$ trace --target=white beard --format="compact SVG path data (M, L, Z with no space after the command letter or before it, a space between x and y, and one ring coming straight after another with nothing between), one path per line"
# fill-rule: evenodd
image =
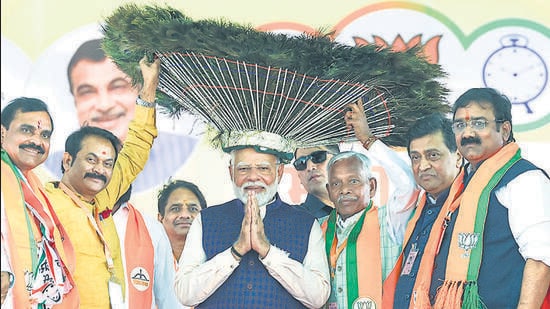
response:
M259 181L257 182L248 182L244 183L241 187L236 186L234 182L232 183L234 192L236 197L246 205L248 198L248 194L244 188L251 186L257 186L261 187L265 190L260 193L256 193L256 197L258 202L258 206L263 206L267 205L271 201L272 201L275 196L277 192L278 186L278 174L273 183L269 186L264 183Z

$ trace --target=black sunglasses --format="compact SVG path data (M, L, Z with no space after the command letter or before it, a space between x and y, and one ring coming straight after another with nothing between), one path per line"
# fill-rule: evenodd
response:
M321 163L325 161L327 157L327 151L326 151L320 150L322 151L316 151L306 156L303 156L296 159L293 163L294 166L297 171L302 171L306 169L307 167L307 161L311 159L312 163L316 164Z

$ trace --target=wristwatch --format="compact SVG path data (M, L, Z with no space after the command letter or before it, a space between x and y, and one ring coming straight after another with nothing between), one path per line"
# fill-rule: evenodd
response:
M138 105L150 108L154 108L156 106L156 102L151 103L144 100L143 100L138 96L136 100L136 102Z

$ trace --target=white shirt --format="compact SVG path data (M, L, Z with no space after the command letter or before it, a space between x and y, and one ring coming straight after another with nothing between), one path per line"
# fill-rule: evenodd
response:
M305 306L311 308L319 308L324 305L330 294L330 285L328 265L325 250L325 244L323 234L318 222L314 220L310 233L307 253L302 264L288 257L288 253L272 245L264 259L259 259L266 268L271 276L277 280L291 295ZM194 306L204 301L219 288L240 264L231 254L230 248L221 252L208 261L202 244L202 221L200 213L194 220L188 233L186 241L179 263L179 267L175 280L176 295L183 304ZM260 206L260 217L265 218L266 207Z
M521 174L515 178L506 185L495 192L497 198L504 207L508 208L509 216L509 224L513 235L519 247L519 251L525 259L529 258L541 261L550 267L550 180L539 170L531 170Z
M384 170L389 179L392 186L388 192L391 192L386 203L386 207L381 210L386 212L385 216L379 216L387 222L380 222L381 225L385 224L388 228L387 231L392 241L398 244L402 244L406 227L417 200L420 190L416 185L412 170L409 162L400 157L397 152L391 149L380 140L376 140L366 153L370 158L378 163Z
M146 215L142 214L144 220L153 244L154 250L154 270L153 293L153 303L151 308L168 309L187 308L180 304L175 295L173 285L175 272L173 262L173 256L170 243L163 226L157 221ZM113 219L119 236L122 258L125 272L127 272L125 254L125 238L129 212L127 203L124 203L113 215ZM128 300L128 289L127 287L125 301ZM124 307L128 309L129 302L126 301ZM126 286L130 285L125 275Z

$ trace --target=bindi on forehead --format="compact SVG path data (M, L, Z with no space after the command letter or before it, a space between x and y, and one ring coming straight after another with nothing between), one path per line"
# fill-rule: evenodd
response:
M23 124L30 126L34 128L48 129L52 126L47 113L42 111L38 112L22 112L18 111L14 116L13 121L14 123Z

